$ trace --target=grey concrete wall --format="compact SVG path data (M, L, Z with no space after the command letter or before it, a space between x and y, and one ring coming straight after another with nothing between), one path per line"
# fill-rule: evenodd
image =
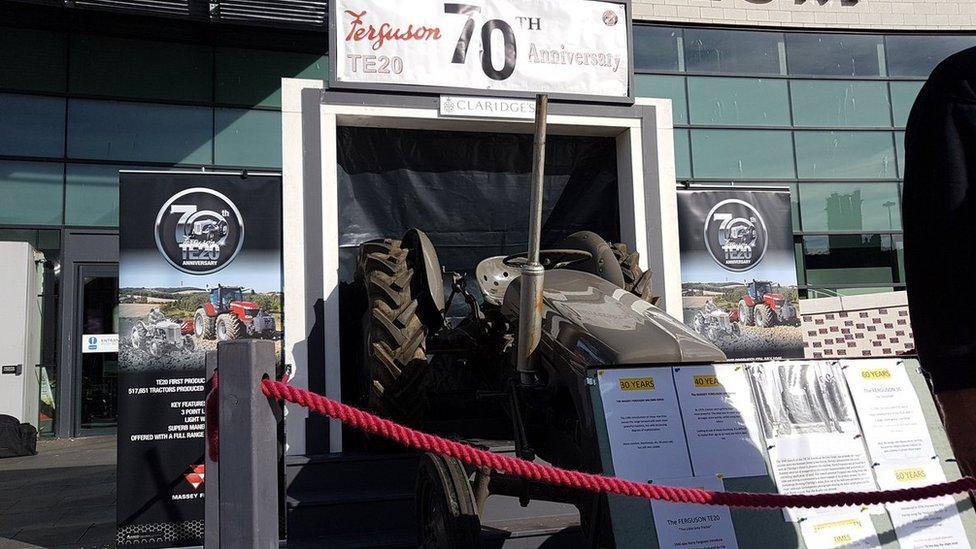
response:
M976 30L976 0L632 0L634 20L643 21L723 24L780 27L806 27L831 29L900 30Z

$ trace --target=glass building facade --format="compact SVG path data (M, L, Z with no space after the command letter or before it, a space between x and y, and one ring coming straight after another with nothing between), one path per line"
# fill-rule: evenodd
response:
M818 297L904 289L903 247L901 233L901 183L904 172L904 129L914 99L933 68L951 54L976 45L976 35L789 32L666 26L634 25L636 95L671 98L673 107L677 180L681 183L787 186L792 190L794 242L802 297Z

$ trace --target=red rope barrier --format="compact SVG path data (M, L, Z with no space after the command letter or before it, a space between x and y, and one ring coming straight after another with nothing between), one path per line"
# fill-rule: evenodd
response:
M647 484L553 467L492 453L406 427L308 391L280 382L264 380L262 386L263 393L270 398L293 403L317 413L340 421L349 426L416 450L452 457L472 466L485 467L524 479L593 492L613 494L670 502L750 508L813 508L849 505L861 506L926 499L976 490L976 478L965 477L955 481L923 487L871 492L845 492L810 495L793 495L760 493L720 492ZM216 375L212 387L217 388Z

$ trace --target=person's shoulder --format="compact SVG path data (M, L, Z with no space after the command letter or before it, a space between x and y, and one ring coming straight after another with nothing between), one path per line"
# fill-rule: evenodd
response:
M930 92L937 92L948 95L957 100L970 101L976 102L976 47L955 53L944 60L934 69L925 85Z

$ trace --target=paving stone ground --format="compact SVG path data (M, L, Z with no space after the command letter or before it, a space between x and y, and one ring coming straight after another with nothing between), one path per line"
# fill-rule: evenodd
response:
M45 439L38 442L38 456L0 459L0 549L29 548L115 548L116 528L116 439L113 435L71 439Z

